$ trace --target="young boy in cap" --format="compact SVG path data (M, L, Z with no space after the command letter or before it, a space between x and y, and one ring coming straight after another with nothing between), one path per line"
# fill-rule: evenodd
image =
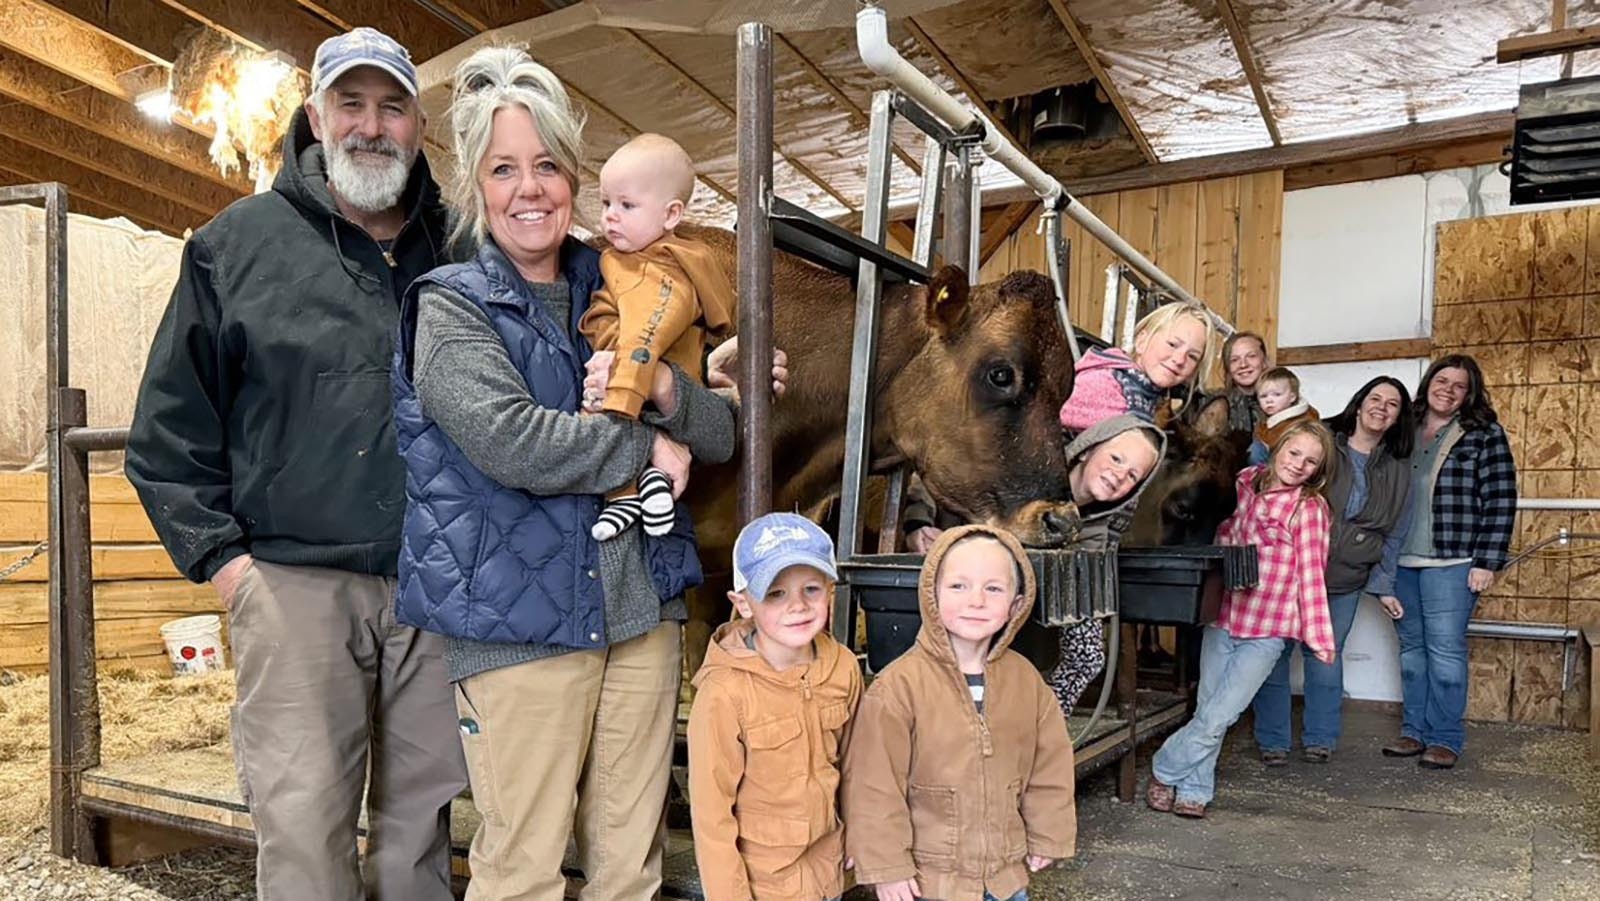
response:
M843 827L837 805L840 754L863 686L855 656L834 640L827 629L837 575L830 538L810 520L792 513L772 513L752 521L739 533L734 550L734 591L728 593L740 617L715 632L705 662L693 680L698 689L689 722L689 790L696 857L706 901L820 901L839 897L845 889Z
M1018 540L1005 531L971 524L946 531L928 552L918 585L923 621L914 646L877 676L861 704L847 756L842 796L847 826L847 848L860 882L873 884L879 901L1027 901L1029 874L1075 852L1075 775L1072 745L1059 703L1031 662L1008 647L1027 619L1034 600L1033 568Z

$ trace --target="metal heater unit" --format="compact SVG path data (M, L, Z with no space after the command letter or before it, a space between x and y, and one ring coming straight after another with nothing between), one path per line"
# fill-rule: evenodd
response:
M1600 77L1584 77L1522 86L1516 114L1509 171L1510 201L1512 205L1600 198Z

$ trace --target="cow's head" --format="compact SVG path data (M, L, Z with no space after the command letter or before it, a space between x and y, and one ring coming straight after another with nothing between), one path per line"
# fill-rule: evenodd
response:
M1214 543L1217 526L1236 509L1235 476L1245 463L1251 437L1249 433L1229 431L1225 398L1215 398L1191 421L1180 420L1169 427L1167 459L1143 494L1124 543L1135 546L1208 545Z
M899 372L879 374L888 381L883 412L892 442L907 456L940 507L966 519L1007 528L1029 545L1049 547L1063 544L1074 525L1065 504L1070 500L1058 412L1072 385L1073 363L1057 318L1053 288L1045 276L1032 272L1013 273L998 283L968 287L964 270L946 266L926 286L922 314L930 333L924 345Z

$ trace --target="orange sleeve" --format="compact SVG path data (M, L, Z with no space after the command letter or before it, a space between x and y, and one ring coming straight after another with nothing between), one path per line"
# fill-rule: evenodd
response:
M619 324L618 307L608 287L603 286L592 295L590 304L579 323L579 329L594 350L614 350L616 342Z
M747 869L737 847L738 823L734 812L737 790L744 773L745 753L735 701L714 679L701 688L692 705L688 728L689 793L695 856L706 901L752 901Z
M608 256L613 266L603 257L602 270L615 309L614 346L616 360L601 409L636 419L651 390L657 365L684 336L691 333L700 316L695 289L683 271L673 264L641 254Z

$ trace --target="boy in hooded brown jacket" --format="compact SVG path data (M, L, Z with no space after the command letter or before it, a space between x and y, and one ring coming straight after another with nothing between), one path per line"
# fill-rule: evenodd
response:
M846 757L842 795L848 855L854 859L858 882L875 884L879 901L925 898L946 901L1025 901L1029 874L1075 853L1075 762L1066 723L1056 699L1030 661L1008 647L1032 610L1035 592L1033 570L1020 543L1007 532L985 526L964 526L945 532L928 553L919 581L922 625L913 648L878 675L861 702Z
M795 514L775 513L755 519L741 531L734 548L734 591L729 595L741 617L714 633L704 664L693 680L698 689L689 721L689 791L696 857L706 901L819 901L840 897L845 887L843 825L838 812L839 759L863 685L856 659L826 631L837 577L831 539L811 521Z

